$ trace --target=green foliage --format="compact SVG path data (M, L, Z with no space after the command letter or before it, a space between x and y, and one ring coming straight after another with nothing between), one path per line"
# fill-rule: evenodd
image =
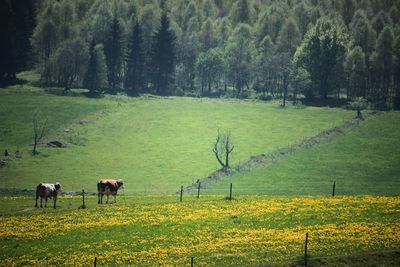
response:
M262 41L258 50L258 53L256 61L257 67L256 89L258 92L262 92L264 96L268 89L272 89L272 84L274 73L276 69L275 65L276 61L274 55L276 49L269 35L267 35Z
M300 93L304 95L308 95L312 94L309 92L311 89L311 81L309 72L305 69L301 67L298 67L293 69L290 75L291 75L291 79L293 88L293 104L296 105L298 104L298 100L297 98Z
M322 98L326 98L333 88L332 78L335 76L334 70L338 65L340 68L348 43L346 34L335 21L329 20L325 18L318 20L317 24L307 33L301 45L296 51L295 60L296 64L303 66L310 74L312 82Z
M152 65L153 85L157 94L166 94L170 93L171 86L173 81L173 76L175 68L176 61L175 60L176 53L174 48L176 37L170 29L170 23L166 13L164 13L161 18L160 25L154 37L153 45L152 50Z
M120 85L121 79L120 75L122 66L123 58L123 50L122 45L123 39L122 41L123 35L122 28L118 18L114 15L110 29L107 35L108 37L104 44L104 52L106 60L107 66L107 72L108 80L110 91L110 93L116 93L117 87Z
M348 87L350 91L347 95L354 97L366 96L366 64L365 55L360 47L356 45L356 47L348 52L345 59L344 64L344 68L348 78L348 83L349 81Z
M229 75L234 83L235 85L237 95L240 96L244 87L249 85L252 73L252 61L255 53L255 49L251 33L251 27L247 24L238 24L233 33L227 45L227 64Z
M377 72L375 73L376 79L378 92L376 92L380 99L386 99L389 97L389 93L392 82L393 64L394 66L393 57L393 45L394 39L393 32L391 27L386 26L379 35L377 40L376 47L376 54L375 67Z
M230 16L234 26L238 24L241 23L249 24L250 22L250 10L248 0L240 0L236 1L231 11L231 12Z
M202 47L202 51L207 51L211 48L215 47L216 43L215 35L214 26L211 19L209 17L203 24L199 35L200 41L200 43Z
M75 83L79 83L83 79L84 67L86 66L88 58L88 49L86 43L79 39L66 39L58 48L51 59L50 65L53 66L54 75L57 81L57 84L67 90L71 89L72 85Z
M143 72L145 65L144 66L145 61L145 57L143 43L142 31L138 22L136 22L131 33L129 46L127 60L126 58L127 70L125 84L125 88L129 88L130 95L138 95L139 90L143 89L144 84L143 79Z
M365 98L361 97L356 97L354 100L349 103L349 107L354 110L359 111L361 111L367 108L368 106L368 102Z
M224 57L223 52L219 49L211 49L206 52L200 53L195 64L196 68L197 76L200 81L201 85L201 94L205 93L204 92L205 88L207 88L209 94L211 94L211 91L214 86L217 87L219 81L224 71L225 64L224 63ZM213 89L219 89L215 88Z
M357 10L353 17L351 24L349 26L351 33L351 35L354 41L354 45L361 47L368 60L370 54L372 53L375 47L376 37L376 33L363 10Z
M245 87L247 91L268 92L272 96L286 99L294 95L294 82L290 78L290 73L300 65L307 70L311 77L313 88L307 92L323 99L343 97L343 93L351 93L358 77L344 72L343 63L347 51L359 45L365 57L365 97L371 99L383 106L392 106L394 93L381 88L396 88L394 71L389 72L382 82L382 67L381 53L376 45L378 37L386 27L392 27L394 37L399 35L398 16L400 5L396 2L342 0L338 1L312 1L216 0L192 1L182 0L159 1L149 0L132 1L120 0L62 0L58 1L44 1L38 6L35 31L31 39L36 57L36 66L41 75L41 84L48 86L60 86L58 70L62 61L54 62L55 53L69 39L80 39L88 46L91 41L104 45L108 71L109 92L114 93L120 90L132 95L132 89L128 81L132 75L132 67L122 63L132 50L129 39L134 23L138 21L142 30L142 42L143 62L141 93L161 92L157 84L162 75L155 74L160 67L154 59L154 49L160 45L154 35L159 29L162 12L165 12L169 20L169 29L176 40L164 53L175 60L163 81L168 79L166 94L199 94L202 89L201 83L196 83L195 70L195 63L200 52L206 52L212 48L218 48L226 52L227 62L225 73L215 82L224 84L226 97L232 95L232 91L227 88L234 85L237 96L245 96L241 92ZM248 25L249 38L239 50L237 41L240 37L237 28L243 24ZM274 48L267 56L263 49L262 42L268 35ZM310 59L300 62L298 56L292 61L294 51ZM319 44L311 48L305 44L311 43L310 35L318 35L314 42ZM76 79L72 86L82 86L82 79ZM238 59L234 59L232 54L240 50ZM12 32L11 27L6 27L8 34ZM310 51L316 52L311 56Z
M87 70L85 75L84 82L84 86L89 89L90 93L96 96L101 95L107 86L107 69L104 52L103 45L101 44L95 46L93 42L90 48L90 56Z

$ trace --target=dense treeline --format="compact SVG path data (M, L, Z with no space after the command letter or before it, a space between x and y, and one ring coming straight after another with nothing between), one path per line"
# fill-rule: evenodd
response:
M74 86L86 86L93 94L125 92L132 96L142 93L247 97L251 95L263 98L278 97L283 99L283 104L290 100L296 103L301 96L307 99L348 98L364 97L379 108L400 108L400 1L386 0L285 0L135 0L48 0L38 2L36 24L31 40L42 84L46 86L60 86L67 90Z
M0 44L0 86L16 80L16 73L17 73L29 67L31 50L30 37L34 28L35 14L35 5L33 0L20 0L16 1L6 0L0 0L0 35L1 39Z

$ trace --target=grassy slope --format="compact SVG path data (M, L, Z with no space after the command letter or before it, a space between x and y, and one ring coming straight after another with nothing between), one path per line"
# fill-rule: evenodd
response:
M23 159L11 161L10 167L0 169L0 181L4 187L34 188L35 184L44 181L60 181L64 186L64 191L79 190L83 187L88 191L95 191L95 184L99 177L109 177L124 178L127 184L126 193L154 194L175 192L181 184L188 184L208 174L219 167L211 151L211 147L218 129L231 129L236 147L232 157L232 164L243 161L252 155L274 150L315 134L324 129L340 123L353 114L339 109L318 108L286 109L278 108L276 103L270 103L182 98L167 98L135 99L124 97L118 97L118 102L111 98L97 100L80 97L64 97L49 95L35 89L17 88L0 90L2 128L12 129L13 133L18 133L18 137L0 131L0 149L19 146L25 152ZM41 156L33 157L28 154L31 132L30 120L33 109L39 106L53 123L53 138L62 138L72 145L65 149L40 148ZM89 123L82 125L76 123L77 119L89 116ZM65 125L71 128L71 133L68 137L61 133Z
M120 265L127 263L142 266L183 266L189 264L191 255L195 258L196 266L242 266L301 261L303 253L305 233L309 233L309 254L312 263L315 258L339 255L349 255L367 252L398 249L400 245L399 206L399 197L340 197L336 198L312 197L242 197L231 202L215 197L204 197L199 200L187 197L183 203L177 203L177 197L126 197L124 202L121 197L118 204L98 206L94 197L89 197L87 201L88 209L79 211L80 198L63 197L59 201L59 209L34 209L32 198L0 198L3 204L0 208L0 260L5 265L45 265L47 260L49 265L66 264L77 266L91 264L97 255L99 264L116 262ZM346 263L358 262L357 258Z
M369 194L386 195L399 194L400 180L400 155L399 151L400 145L400 112L390 112L384 114L371 117L365 122L354 128L349 129L345 134L328 143L324 143L307 150L300 151L272 165L229 177L218 183L210 185L208 189L202 191L210 193L228 192L230 181L234 184L235 192L241 194L257 193L271 195L331 195L333 181L336 181L336 194L352 195L357 194Z

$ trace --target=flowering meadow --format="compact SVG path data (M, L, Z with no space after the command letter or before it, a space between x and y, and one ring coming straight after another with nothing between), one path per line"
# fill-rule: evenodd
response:
M395 250L400 248L400 197L379 197L375 196L341 197L278 197L244 196L230 201L218 196L208 196L198 199L191 196L180 203L176 196L130 197L119 198L118 203L98 206L94 197L87 197L87 209L78 209L81 199L77 197L61 197L58 202L58 210L33 208L34 199L26 197L2 197L0 212L0 265L9 266L43 265L91 266L96 256L98 265L138 265L142 266L169 265L189 265L192 256L196 266L210 266L280 264L301 261L304 253L305 234L309 233L308 252L310 258L351 255L360 253Z

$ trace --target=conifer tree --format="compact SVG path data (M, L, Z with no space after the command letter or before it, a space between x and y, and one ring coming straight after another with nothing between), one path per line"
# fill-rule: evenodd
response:
M142 31L140 27L138 20L135 24L130 38L128 50L128 54L126 59L127 69L125 82L125 86L129 95L137 95L140 89L142 89L143 83L144 56L143 43Z
M377 60L377 64L378 70L374 75L378 75L380 81L379 84L379 88L376 88L379 95L386 103L388 101L389 93L391 85L391 81L393 70L393 43L394 41L393 32L390 26L386 26L379 35L376 45Z
M365 55L360 47L356 45L356 47L349 51L346 56L344 63L344 68L347 75L348 81L348 96L353 97L366 97L366 64Z
M174 34L170 29L170 23L167 15L163 12L161 19L160 25L155 35L154 36L152 50L152 66L153 85L157 94L168 94L170 91L170 86L172 85L175 68L175 54L174 43L176 38Z
M122 63L123 58L122 57L122 31L120 23L117 17L114 16L108 37L104 45L104 51L106 58L107 65L108 71L108 81L109 85L110 93L116 93L117 87L119 84L121 75Z

